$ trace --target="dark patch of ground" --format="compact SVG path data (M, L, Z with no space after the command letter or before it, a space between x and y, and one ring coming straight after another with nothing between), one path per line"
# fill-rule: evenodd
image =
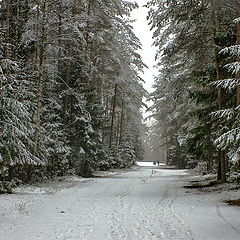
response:
M198 180L193 180L189 181L188 185L183 186L183 188L190 189L197 189L195 190L202 193L215 192L222 193L227 191L228 192L237 192L238 188L239 188L237 183L237 186L236 183L223 183L213 178L215 176L211 176L207 177L202 177L202 179ZM239 195L240 194L236 194L231 200L224 200L223 202L229 204L227 205L236 206L240 206L240 199L238 199ZM192 190L189 190L188 193Z
M240 206L240 199L236 199L238 200L229 200L223 201L226 203L233 206Z
M190 185L183 186L183 188L192 189L203 188L212 187L217 185L220 183L217 181L211 181L206 183L204 182L192 181L192 183L194 184Z

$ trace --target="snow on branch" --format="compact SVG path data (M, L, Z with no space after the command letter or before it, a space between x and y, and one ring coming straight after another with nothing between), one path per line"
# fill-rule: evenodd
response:
M219 53L222 54L228 54L232 56L239 57L240 57L240 45L232 45L234 46L227 47L222 49Z
M0 61L1 69L2 67L1 71L2 73L2 69L12 70L15 71L19 70L19 67L17 63L9 59L3 59Z
M218 87L231 90L235 88L239 85L240 85L240 79L234 78L232 79L225 79L217 81L211 82L209 85L211 86Z
M226 149L227 147L228 146L237 142L240 140L240 127L236 128L235 128L223 134L214 141L214 145L215 144L221 149Z
M240 22L240 17L236 18L232 21L236 24L239 24Z
M234 74L238 74L236 73L240 72L240 62L236 61L238 62L234 62L226 65L225 66L228 70Z
M229 108L231 109L226 109L220 110L213 112L210 114L212 117L221 118L228 120L233 119L231 118L235 117L236 113L236 110L233 108Z
M239 159L240 151L240 147L235 151L230 151L229 155L228 153L230 159L233 163L237 163L237 162Z

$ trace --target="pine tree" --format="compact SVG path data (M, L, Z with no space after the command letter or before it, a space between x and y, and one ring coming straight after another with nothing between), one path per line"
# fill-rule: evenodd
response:
M230 71L235 78L230 78L217 81L211 84L216 87L228 90L230 92L235 90L236 98L235 96L236 101L235 106L231 107L233 108L222 109L211 114L218 119L219 117L224 124L225 128L223 128L220 134L215 141L216 144L220 149L228 151L228 155L232 163L239 166L239 156L240 152L239 145L240 136L239 131L240 133L239 124L239 84L240 83L239 76L239 61L240 53L239 55L240 50L239 46L240 42L239 37L239 20L238 18L233 21L237 24L236 33L236 44L225 48L220 51L220 54L229 55L233 60L235 57L236 61L232 63L228 63L225 67Z
M17 16L18 18L14 21L14 17L19 8L11 1L1 1L1 29L4 29L1 33L1 45L0 70L1 74L0 78L1 82L0 86L1 102L0 120L1 122L0 133L1 137L0 144L0 150L2 158L1 165L1 178L5 175L11 179L14 175L12 170L14 166L19 165L40 164L42 160L33 155L32 148L33 142L31 137L33 132L34 126L31 120L31 104L30 100L31 96L30 86L25 73L22 69L22 62L17 53L21 47L20 44L19 35L23 31L17 23L22 20L22 13L25 18L25 13L21 11Z
M1 125L0 157L1 177L7 171L11 177L17 177L27 182L33 180L71 173L89 177L99 166L105 169L114 166L114 158L119 160L115 167L128 166L136 161L124 162L122 153L123 147L131 140L131 147L135 152L135 156L142 157L140 136L141 120L140 109L142 105L142 98L146 93L142 85L142 80L138 75L144 66L137 51L140 47L140 43L132 31L129 18L131 10L138 5L120 0L111 1L73 0L69 1L45 0L37 1L29 0L17 1L5 0L0 3L1 24L0 33L1 40L0 44L1 98L1 113L0 117ZM128 121L137 126L137 131L133 133L125 127ZM111 107L115 86L119 86L115 97L115 113ZM112 147L109 148L110 135L112 139ZM113 150L116 155L111 157ZM112 134L110 131L112 121Z
M146 5L150 8L149 15L149 20L151 25L154 30L154 44L160 48L156 56L162 59L160 61L163 66L161 70L162 74L156 79L156 90L153 94L155 114L160 126L160 134L164 138L168 135L167 140L171 161L189 158L190 163L195 157L196 159L206 161L208 165L208 170L212 170L218 158L216 146L213 144L216 134L220 130L219 123L214 122L210 115L211 112L217 110L221 103L221 108L230 102L225 93L211 88L207 85L212 81L216 81L220 73L220 60L217 53L219 47L225 44L225 37L231 38L231 33L232 29L229 23L229 12L224 19L223 7L224 1L151 1ZM225 164L225 160L219 162L219 166ZM163 128L166 128L165 134Z

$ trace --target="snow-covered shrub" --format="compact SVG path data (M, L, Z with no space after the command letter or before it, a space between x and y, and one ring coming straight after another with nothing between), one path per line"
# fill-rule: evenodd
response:
M0 182L0 194L2 194L6 193L11 194L12 192L12 188L15 187L16 187L16 185L14 181L11 182L7 181L2 181L4 182Z
M198 165L198 160L195 158L189 155L187 164L186 168L191 169L193 169L197 167Z
M198 163L198 164L194 169L194 171L197 173L201 173L199 174L205 175L207 172L207 162L202 162L204 161Z
M240 172L239 171L237 172L230 172L227 174L227 178L228 182L234 183L235 182L240 182Z
M99 168L101 171L105 171L109 169L110 169L110 165L108 160L106 159L102 160L99 162Z

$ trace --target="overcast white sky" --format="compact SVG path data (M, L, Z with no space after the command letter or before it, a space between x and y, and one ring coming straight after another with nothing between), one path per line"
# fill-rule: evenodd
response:
M152 32L150 31L150 27L147 23L146 16L147 18L148 8L142 6L147 3L148 0L128 0L133 2L137 2L139 6L139 8L133 11L132 15L135 20L136 18L136 22L133 25L135 34L140 40L142 44L142 49L140 52L141 55L144 63L148 66L149 69L145 69L144 75L142 76L145 81L146 82L144 86L148 91L149 92L153 91L152 86L154 82L153 77L154 74L157 75L157 70L152 67L155 65L155 54L156 50L152 45L153 40L152 39Z

